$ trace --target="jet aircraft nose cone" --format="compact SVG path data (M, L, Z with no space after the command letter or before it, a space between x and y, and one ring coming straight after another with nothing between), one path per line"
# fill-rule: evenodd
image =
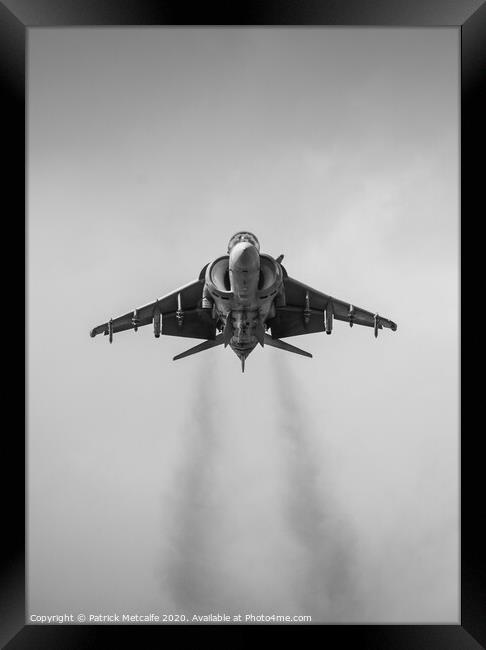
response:
M260 264L260 257L258 251L254 245L248 242L239 242L233 246L230 252L230 267L232 268L248 270L259 270Z

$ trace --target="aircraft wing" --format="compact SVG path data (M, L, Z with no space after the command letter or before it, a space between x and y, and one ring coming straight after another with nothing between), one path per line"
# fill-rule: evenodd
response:
M167 335L213 340L216 335L215 322L211 315L211 310L201 309L202 292L205 280L200 279L184 286L152 302L99 325L91 330L90 335L93 337L99 334L109 335L111 342L113 334L127 330L134 329L153 323L155 336L162 334Z
M373 327L376 335L379 329L388 328L395 332L397 325L392 321L384 317L323 293L287 276L284 280L285 296L285 306L277 307L275 319L267 321L271 327L272 338L280 338L324 331L330 332L333 319L344 321L351 324Z

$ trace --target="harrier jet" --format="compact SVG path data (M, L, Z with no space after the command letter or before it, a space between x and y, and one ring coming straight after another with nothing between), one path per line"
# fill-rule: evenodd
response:
M290 277L282 264L283 254L276 258L260 252L259 242L252 233L244 231L231 236L226 254L207 264L201 271L198 279L152 302L95 327L89 334L93 337L99 334L107 335L111 344L114 334L126 330L137 331L139 327L152 324L155 337L166 335L203 339L203 342L174 357L175 360L221 345L230 346L239 358L244 373L245 360L258 343L312 358L309 353L281 340L283 338L325 331L331 335L334 320L373 328L375 337L382 328L398 329L395 323L381 316L316 290Z

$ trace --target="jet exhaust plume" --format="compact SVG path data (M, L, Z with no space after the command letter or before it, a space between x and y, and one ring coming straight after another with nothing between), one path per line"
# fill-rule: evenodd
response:
M311 446L310 425L298 396L301 388L294 379L286 358L281 355L276 356L274 368L279 402L280 430L282 437L282 447L285 451L287 475L284 482L287 487L286 503L287 519L291 532L300 546L302 563L298 568L295 583L296 597L303 614L310 614L315 622L343 622L352 620L356 617L357 595L353 586L352 565L352 543L347 530L332 502L331 493L326 494L319 484L319 462Z
M205 365L201 369L197 382L196 397L185 427L181 431L181 436L185 436L183 465L174 483L173 519L170 523L172 530L165 534L171 539L162 584L164 593L168 592L179 612L188 614L203 614L215 607L214 598L221 593L218 558L215 548L218 525L216 513L216 498L213 479L214 457L218 447L218 437L217 424L212 417L212 370Z

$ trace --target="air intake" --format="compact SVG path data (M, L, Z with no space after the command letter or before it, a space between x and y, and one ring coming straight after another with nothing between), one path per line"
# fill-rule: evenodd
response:
M220 291L230 291L229 266L229 256L224 256L214 261L208 269L207 274L210 284L212 284L214 288Z

